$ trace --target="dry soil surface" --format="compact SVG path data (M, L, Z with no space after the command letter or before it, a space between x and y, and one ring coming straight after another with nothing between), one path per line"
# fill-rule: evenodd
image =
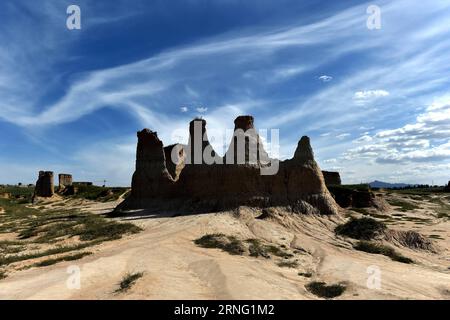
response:
M128 217L119 219L134 223L143 228L142 232L116 241L106 242L93 248L94 254L77 261L63 262L47 267L35 268L14 272L0 282L0 299L319 299L304 288L310 281L323 281L329 284L342 283L348 288L338 299L450 299L450 223L447 218L438 218L433 210L433 203L425 205L420 201L421 207L410 212L398 212L395 206L382 214L391 227L403 230L415 230L434 237L434 242L439 249L437 253L420 251L396 247L402 254L414 260L415 264L403 264L381 255L371 254L354 250L348 240L334 235L334 227L347 219L349 212L345 211L334 217L300 216L278 209L274 217L266 219L254 218L262 213L257 209L244 208L231 212L183 216L159 216L144 212L136 212ZM298 265L294 267L281 267L277 264L282 258L269 258L232 255L219 249L208 249L197 246L193 241L201 236L214 233L232 235L242 240L255 238L291 250ZM127 273L143 272L143 276L127 292L115 293L120 282ZM109 211L116 203L79 202L74 205L98 213ZM80 288L72 288L73 272L80 269ZM405 219L405 215L428 220ZM376 279L380 279L380 286L376 287ZM307 278L299 273L310 274Z

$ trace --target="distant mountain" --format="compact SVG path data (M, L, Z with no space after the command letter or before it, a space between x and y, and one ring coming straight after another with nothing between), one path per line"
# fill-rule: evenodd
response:
M375 180L375 181L369 183L370 187L375 188L383 188L387 189L398 188L402 188L412 186L411 184L397 183L389 183Z

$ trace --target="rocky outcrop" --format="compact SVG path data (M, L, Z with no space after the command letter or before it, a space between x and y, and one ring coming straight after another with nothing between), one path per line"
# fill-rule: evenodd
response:
M293 158L282 163L285 178L287 181L287 194L289 203L301 204L301 207L305 207L304 201L316 209L321 213L326 214L332 214L337 213L336 204L325 184L325 180L319 167L315 160L309 137L303 136L299 142Z
M220 163L221 159L219 155L215 152L209 140L206 130L206 120L197 118L191 121L189 127L189 139L188 144L186 148L186 156L185 160L187 164L191 164L200 165L207 164Z
M375 195L368 186L367 189L359 188L353 188L350 186L342 186L332 185L327 187L328 188L338 205L343 208L347 208L351 207L356 208L366 208L373 207L379 210L383 211L387 209L388 205L385 200L379 196Z
M140 208L144 208L150 205L153 200L163 198L171 193L174 180L166 168L166 160L162 142L158 138L157 133L147 129L145 129L137 133L138 140L136 160L136 169L133 175L132 182L132 190L129 199L132 199L132 207Z
M341 178L339 172L322 171L323 177L324 175L325 182L327 186L337 185L341 185Z
M227 152L225 153L223 162L227 164L251 165L259 167L270 161L269 157L254 126L254 120L252 116L240 116L235 119L234 124L235 124L233 137Z
M63 191L66 187L68 187L72 186L73 181L72 179L72 175L68 174L59 174L58 177L59 181L59 185L58 189L59 191Z
M314 159L314 155L308 137L302 137L292 159L284 161L270 159L254 127L253 116L241 116L235 119L235 131L227 151L222 158L216 153L209 142L206 130L206 121L202 119L194 119L190 124L188 145L177 148L171 146L164 148L156 133L146 129L138 133L136 169L132 179L132 190L130 195L117 209L122 210L150 208L188 212L214 212L245 205L263 207L288 205L297 213L337 214L338 207L326 187L322 172ZM266 169L276 164L277 170L270 174L264 174ZM182 161L178 163L171 163L178 153ZM181 150L185 150L183 159Z
M53 172L49 171L41 171L40 170L38 179L36 183L35 192L34 190L34 195L38 197L52 197L54 193L54 176Z

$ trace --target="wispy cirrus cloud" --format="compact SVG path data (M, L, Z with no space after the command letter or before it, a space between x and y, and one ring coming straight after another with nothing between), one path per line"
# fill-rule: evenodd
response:
M385 90L366 90L362 91L359 91L355 92L354 97L354 99L359 100L366 100L389 96L389 92Z
M100 112L112 111L131 116L139 125L154 128L165 141L172 141L174 129L186 130L192 112L204 114L210 128L223 127L222 122L226 120L225 127L233 127L232 118L240 113L252 113L256 118L256 125L261 128L281 128L282 154L291 155L298 139L303 134L311 134L319 159L336 159L336 154L343 153L343 161L360 161L356 167L374 166L383 162L390 164L412 162L422 154L422 161L441 161L445 155L449 134L443 126L448 120L448 112L445 106L423 107L446 92L449 84L450 62L446 54L450 48L449 27L441 27L436 21L448 21L450 4L441 1L425 4L400 0L395 2L380 1L384 27L378 31L369 31L365 25L367 3L324 15L312 16L309 23L291 20L282 24L243 28L219 35L198 39L121 63L79 70L71 69L66 76L60 65L84 58L70 55L71 49L86 40L83 35L69 34L62 28L56 28L64 19L59 16L59 6L51 2L45 2L49 9L38 19L45 38L32 48L29 43L38 36L22 19L19 23L7 22L9 26L0 32L0 41L14 45L0 47L0 119L26 130L36 130L45 135L46 130L89 120ZM130 18L128 14L115 17L101 16L82 25L93 31L102 24L115 25ZM358 182L362 177L351 173L349 180ZM361 125L373 128L373 133L362 132ZM105 148L105 152L113 154L113 148ZM373 175L384 171L377 167ZM142 10L132 10L138 17ZM182 142L185 136L176 134ZM34 50L27 56L27 48ZM135 131L134 122L130 130Z

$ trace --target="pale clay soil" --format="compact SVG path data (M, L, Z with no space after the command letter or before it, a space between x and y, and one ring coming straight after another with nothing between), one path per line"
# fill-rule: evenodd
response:
M7 278L0 280L0 299L319 299L304 288L310 281L323 281L328 284L341 283L347 285L347 290L338 299L450 299L450 223L448 218L435 218L434 204L422 201L412 202L420 204L421 208L405 213L396 211L393 207L383 214L395 219L388 223L390 228L401 230L414 230L426 235L438 235L440 239L433 239L439 251L434 253L395 247L397 251L414 260L414 265L395 262L384 256L365 253L353 249L348 239L336 237L333 231L336 225L344 222L349 211L343 210L338 217L299 216L291 213L281 213L279 218L261 220L253 218L261 211L242 207L238 214L232 212L170 217L164 217L138 212L129 217L117 219L134 223L144 229L141 233L125 237L119 240L104 243L88 249L94 254L79 260L59 263L50 266L10 272ZM222 233L244 239L255 238L300 251L295 256L299 266L294 268L279 267L276 263L280 258L270 259L231 255L218 249L201 248L194 244L193 240L210 233ZM90 201L71 200L64 208L76 207L98 214L110 211L118 202L98 203ZM143 276L127 292L118 294L114 292L125 274L143 271ZM69 278L68 267L77 265L81 271L81 289L69 289L66 284ZM368 289L367 283L371 265L381 270L381 289ZM427 223L419 223L392 216L393 213L432 220ZM311 278L300 276L298 272L311 272Z

